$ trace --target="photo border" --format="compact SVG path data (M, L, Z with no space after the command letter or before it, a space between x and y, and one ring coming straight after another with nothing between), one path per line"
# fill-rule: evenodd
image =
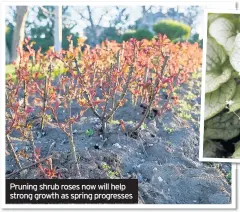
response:
M8 209L97 209L136 209L140 210L153 209L187 209L185 210L194 209L236 209L237 204L236 197L236 185L237 183L236 178L237 173L235 163L232 166L232 174L231 197L231 204L124 204L58 204L5 204L5 195L6 189L5 180L5 171L2 171L0 172L1 176L1 188L4 188L4 192L0 192L1 204L1 208ZM120 1L81 1L83 2L70 1L66 5L66 1L60 0L58 2L50 1L33 1L27 0L29 1L5 1L1 2L1 11L2 17L1 23L2 27L0 27L2 31L1 46L2 46L1 50L2 52L1 56L2 60L2 70L0 78L0 90L5 91L5 24L5 7L13 5L56 5L60 6L69 5L104 5L130 5L128 6L135 5L133 6L142 5L155 5L172 6L176 6L176 4L180 6L200 6L204 7L208 4L213 2L220 3L225 2L229 3L234 3L237 1L229 1L223 0L215 1L195 1L191 0L179 1L140 1L128 1L124 0ZM2 136L3 140L0 145L2 153L0 155L0 160L1 167L5 167L5 154L2 154L5 149L5 137L6 136ZM5 135L5 110L0 110L1 125L1 134ZM0 91L1 98L0 107L5 109L5 92L1 92Z
M240 163L240 158L238 159L224 158L208 158L203 156L203 155L204 149L203 151L204 144L203 146L204 140L204 119L205 99L205 89L206 67L206 63L207 51L206 53L207 47L207 43L208 23L208 15L209 13L213 13L220 14L218 13L225 14L240 14L240 10L223 10L209 9L205 9L204 12L204 25L205 31L204 29L203 44L203 55L202 74L202 79L201 98L201 111L200 130L200 136L199 155L199 161L206 162L218 162L223 163L221 162L232 163Z

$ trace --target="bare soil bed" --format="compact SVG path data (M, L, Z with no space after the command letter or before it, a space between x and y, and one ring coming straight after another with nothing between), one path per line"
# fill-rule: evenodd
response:
M100 122L90 111L75 125L73 129L76 148L78 155L81 173L83 178L88 178L92 179L99 178L137 178L139 183L139 203L152 204L230 204L231 200L231 164L203 163L199 162L198 158L199 146L200 94L200 76L198 76L178 90L180 104L160 118L152 119L148 119L140 133L140 138L135 139L127 136L123 133L118 121L111 121L108 125L107 141L103 142L100 136ZM52 153L53 164L64 179L75 179L76 175L66 135L52 125L47 125L45 129L45 134L40 136L36 125L35 136L35 145L41 149L41 157L45 157ZM130 102L121 108L114 120L123 119L127 127L132 126L142 113L140 106L134 107L135 113L131 112L130 107L133 107ZM41 179L42 177L36 167L32 167L23 172L12 178ZM13 139L13 145L16 151L24 149L27 153L29 148L29 143L17 139ZM9 155L6 158L6 175L17 169L14 159ZM29 164L27 158L20 157L21 163L25 165ZM78 107L74 105L72 109L73 114L78 112ZM64 110L61 110L60 119L64 119ZM94 133L88 134L89 130Z

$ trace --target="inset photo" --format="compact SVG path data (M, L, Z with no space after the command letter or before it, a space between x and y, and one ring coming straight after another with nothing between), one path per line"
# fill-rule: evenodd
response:
M200 154L200 160L219 162L240 162L240 32L240 13L220 13L213 12L206 12L207 18L207 31L205 43L206 49L205 60L203 68L203 91L202 95L206 102L202 106L202 111L204 115L201 120L204 122L204 128L202 125L202 140Z

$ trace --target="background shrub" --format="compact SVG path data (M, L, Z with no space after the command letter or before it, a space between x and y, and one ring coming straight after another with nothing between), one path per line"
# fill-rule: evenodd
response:
M153 35L149 30L145 29L138 29L135 33L135 38L140 41L140 40L144 39L151 40L153 37Z
M169 20L162 20L164 21L160 21L153 25L153 29L157 34L159 33L163 35L165 34L170 40L174 41L178 39L183 40L181 39L186 40L190 37L191 29L191 27L183 23L177 22L179 21Z
M127 41L132 38L135 38L136 32L135 30L131 30L133 31L128 31L123 34L122 33L121 40L123 41Z
M139 41L143 39L151 40L152 39L154 35L149 30L145 29L139 29L135 31L129 31L123 34L121 38L123 38L120 40L124 41L128 41L131 38L135 38Z

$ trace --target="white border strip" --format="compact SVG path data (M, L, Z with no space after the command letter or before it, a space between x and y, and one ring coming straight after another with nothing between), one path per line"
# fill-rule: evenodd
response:
M207 52L206 54L207 44L207 29L208 17L208 13L227 14L240 14L240 11L238 10L221 10L207 9L205 10L204 11L204 25L205 29L203 38L204 43L203 44L203 56L202 75L202 80L201 107L201 113L200 136L199 155L199 159L200 161L211 162L221 162L236 163L240 163L240 159L222 158L204 158L203 154L204 134L204 117L205 97L205 87L206 67L206 58Z
M63 204L59 205L51 204L38 204L34 205L30 204L5 204L5 193L6 189L5 184L5 171L0 172L1 176L1 183L4 185L0 187L4 189L4 193L2 190L0 193L1 208L8 209L137 209L139 210L154 209L218 209L226 210L227 209L236 209L236 166L234 163L232 166L232 181L231 204L178 204L174 205L170 204L166 205L162 204L161 205L153 204L128 204L124 205L120 204L109 205L107 204L103 205L99 204ZM121 2L115 1L91 1L73 2L75 1L68 2L68 5L104 5L102 4L109 5L149 5L176 6L177 5L182 6L197 5L201 6L205 6L210 3L216 2L221 3L235 3L235 1L221 1L214 0L210 1L201 1L185 0L184 2L178 1L166 1L162 2L158 1L132 1L122 0ZM1 80L0 85L1 86L0 91L5 91L5 7L13 5L33 5L33 2L29 0L30 1L20 1L11 2L5 1L1 3L1 11L2 17L0 29L2 30L1 46L2 69L0 79ZM2 136L1 147L0 159L1 167L4 167L4 171L5 169L5 136ZM60 0L58 2L48 1L42 2L38 1L34 1L34 5L66 5ZM0 109L1 127L1 135L5 135L5 111ZM5 108L5 92L0 92L1 97L2 101L0 101L0 108Z
M65 0L52 1L48 1L34 0L34 4L32 0L17 1L17 0L14 1L2 0L2 5L5 6L16 6L27 5L31 6L44 5L56 6L54 5L63 6L67 5L70 6L82 6L86 5L103 6L119 5L132 6L150 5L169 6L202 6L207 7L207 5L211 5L211 7L217 3L219 4L224 3L229 4L227 5L234 4L235 4L236 0L210 0L212 1L204 0L200 1L196 0L183 0L185 1L179 0L162 0L164 1L156 0L147 1L145 0L118 0L114 1L108 0L88 0L90 1L85 0L81 1L77 0L71 0L66 3L65 4Z

